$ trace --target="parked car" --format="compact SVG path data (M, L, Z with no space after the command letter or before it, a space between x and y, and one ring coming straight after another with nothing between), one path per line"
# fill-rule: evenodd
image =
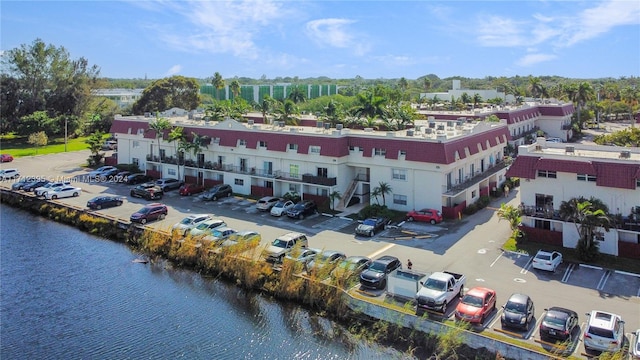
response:
M269 211L282 199L275 197L271 196L267 196L258 200L256 204L256 208L260 211Z
M199 236L209 234L217 227L226 226L226 223L221 219L214 218L203 221L199 224L190 230L190 236Z
M338 263L336 267L332 270L331 275L334 278L340 278L351 279L355 277L359 277L361 272L370 266L371 259L365 256L350 256L343 260Z
M119 206L123 205L123 199L118 196L100 196L90 199L87 203L87 207L94 210L99 210L105 208Z
M172 226L172 230L177 231L181 233L185 236L189 233L189 231L204 221L212 219L212 216L208 214L193 214L184 218L178 223L177 223Z
M0 163L9 162L10 162L14 160L13 156L9 154L0 154Z
M330 250L324 250L313 259L307 263L306 269L309 274L313 272L317 273L326 266L333 267L339 262L346 259L346 255L340 251Z
M198 184L194 184L190 183L191 184L184 184L179 190L179 194L182 196L189 196L203 192L205 190L204 186Z
M70 197L75 197L79 196L83 189L69 185L65 185L46 192L42 195L47 199L56 199Z
M129 177L132 173L129 171L119 171L110 179L113 182L120 183L124 183L127 181L128 175Z
M42 187L50 183L50 181L48 180L38 179L33 181L32 181L22 186L22 190L26 192L33 192L38 188Z
M35 181L37 181L37 177L21 177L18 181L12 184L12 187L11 185L12 190L22 190L24 186Z
M545 309L545 314L539 327L540 336L542 340L551 339L557 339L563 341L570 340L574 330L578 325L578 315L575 311L559 307L552 307L548 309Z
M297 249L295 248L290 252L285 255L286 260L294 261L302 264L306 269L306 265L311 261L319 254L323 251L320 249L314 248L310 248L301 248Z
M271 208L270 213L273 216L277 216L279 217L286 213L289 210L295 205L293 201L289 200L280 200Z
M162 199L164 192L160 187L155 184L150 182L151 183L146 183L133 187L130 191L130 196L143 198L147 200L158 199Z
M125 181L127 184L134 185L149 182L153 180L154 179L150 176L143 173L137 173L127 176L127 177Z
M109 169L104 171L100 174L99 179L102 181L107 181L111 182L114 181L115 176L120 172L121 172L121 170L117 168L112 168L114 169Z
M102 150L117 150L117 141L113 140L107 140L102 146Z
M251 230L246 230L244 231L237 232L228 236L220 245L222 247L228 247L244 243L254 242L258 245L261 240L261 236L258 232Z
M432 273L423 283L416 295L417 304L416 313L420 313L424 310L430 310L445 313L448 305L457 297L462 297L464 288L466 284L466 276L462 274L446 271Z
M529 296L524 294L515 293L510 296L505 305L503 305L503 311L501 315L501 324L503 328L520 328L526 331L534 318L535 308L533 302Z
M230 197L233 193L232 187L227 184L218 184L213 187L199 196L201 199L209 201L215 201L220 198L225 197Z
M20 172L16 169L4 169L0 170L0 180L5 180L19 178L20 176Z
M377 289L384 289L386 286L388 274L393 271L399 268L401 269L402 265L399 259L393 256L385 255L373 261L368 268L363 271L360 275L360 283L363 287Z
M385 218L377 217L379 218L370 218L366 219L361 223L357 226L355 230L356 234L372 237L378 232L384 229L389 220Z
M303 219L309 215L315 214L317 210L316 204L312 201L306 200L308 201L302 201L293 206L290 210L287 211L287 216L291 218Z
M556 251L547 251L540 249L536 254L532 262L532 267L535 269L550 271L555 272L558 266L563 262L563 258L562 254Z
M167 192L167 191L179 189L184 183L184 182L178 180L173 178L162 178L157 180L156 181L156 185L157 185L161 188L163 192Z
M265 251L265 259L270 262L274 262L281 263L283 260L285 255L291 251L296 245L305 248L308 246L308 241L306 235L298 232L291 232L280 236L274 240L271 244Z
M35 188L33 191L36 196L44 196L44 193L51 190L58 188L58 187L71 185L71 182L67 181L63 182L49 182L46 184L42 186Z
M495 290L483 287L474 287L466 292L458 304L455 311L455 318L458 320L462 320L473 323L483 324L485 320L496 308L497 296Z
M168 213L168 209L166 205L159 203L153 203L144 206L139 210L131 215L130 220L133 223L138 223L145 224L148 222L158 220L163 220Z
M594 310L587 314L589 320L583 336L583 341L585 350L593 350L610 352L614 352L621 349L625 341L624 322L620 316L612 313Z
M640 329L637 329L634 334L634 339L631 345L631 355L633 360L640 360Z
M105 173L109 171L118 170L116 167L112 166L103 166L91 171L88 175L89 179L93 180L94 179L100 179L104 174Z
M237 232L237 230L230 228L226 226L221 226L212 230L210 234L205 236L204 235L204 240L215 242L219 244L223 242L228 236L233 234Z
M415 221L428 222L432 224L436 224L443 221L443 217L441 212L437 210L433 209L426 209L408 211L406 215L407 221Z

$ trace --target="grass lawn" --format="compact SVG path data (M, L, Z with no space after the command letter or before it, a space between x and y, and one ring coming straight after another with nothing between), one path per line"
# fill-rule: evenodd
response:
M512 239L508 239L503 246L503 249L508 251L525 252L533 256L541 249L557 251L561 253L565 262L583 263L584 265L585 262L579 259L575 250L575 249L566 248L528 241L523 241L519 243ZM637 274L640 274L640 260L608 255L604 254L600 254L599 258L594 262L588 263L586 264L597 266L608 269L625 271Z
M0 149L1 153L6 153L10 154L14 157L18 157L56 153L65 152L64 137L58 138L50 138L48 145L37 148L28 143L28 137L21 137L10 135L2 135L0 138ZM88 137L80 137L78 138L68 138L67 145L67 151L88 150L88 145L84 142Z

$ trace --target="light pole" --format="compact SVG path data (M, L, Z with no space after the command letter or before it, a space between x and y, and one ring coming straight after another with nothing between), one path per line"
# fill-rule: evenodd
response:
M64 147L64 151L67 152L67 148L68 130L68 113L65 117L65 132Z

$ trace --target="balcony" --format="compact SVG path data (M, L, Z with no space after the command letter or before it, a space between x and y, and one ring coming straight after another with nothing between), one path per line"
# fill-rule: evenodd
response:
M315 185L331 186L335 186L337 183L337 178L333 177L333 178L317 176L314 176L309 174L305 174L303 175L302 176L302 181L306 183L317 184Z
M527 136L532 134L536 134L539 129L540 128L536 126L529 130L516 135L514 135L512 136L512 140L516 140Z
M463 182L451 186L446 189L445 195L455 195L475 184L483 180L507 167L511 163L501 159L495 164L490 166L483 172L479 171L475 174L467 178Z

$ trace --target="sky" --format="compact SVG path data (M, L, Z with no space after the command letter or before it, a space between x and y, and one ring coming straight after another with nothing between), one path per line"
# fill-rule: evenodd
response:
M28 1L1 0L0 5L0 52L31 44L36 39L67 49L73 59L83 57L101 69L101 76L112 78L144 78L155 79L178 75L202 79L211 77L217 71L225 78L327 77L337 79L360 77L367 79L417 78L431 73L443 78L455 76L482 78L489 76L559 76L571 78L631 77L640 75L640 0L581 0L408 1L202 1L175 0L151 1Z

